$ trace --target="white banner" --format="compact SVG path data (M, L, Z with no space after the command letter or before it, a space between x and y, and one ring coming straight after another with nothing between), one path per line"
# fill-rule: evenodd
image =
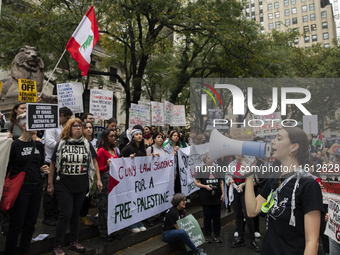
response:
M171 201L174 193L174 155L167 155L152 157L153 156L145 157L125 158L111 159L110 172L108 203L108 234L112 233L160 213L172 207Z
M200 166L198 167L203 167L204 164L202 159L204 154L210 150L208 144L203 144L201 145L194 145L178 150L178 164L181 181L181 192L187 196L199 189L198 187L194 185L194 182L196 175L195 167Z
M174 105L173 109L172 122L171 126L186 126L185 110L185 106L183 105Z
M279 112L274 112L274 113L267 115L254 115L253 117L254 121L251 122L251 126L257 126L253 128L256 135L257 136L261 136L276 135L282 127L281 122L281 113Z
M146 109L146 118L145 125L147 126L151 126L151 122L150 117L151 116L150 111L151 107L151 103L147 102L138 101L138 105L141 105L145 107Z
M112 118L113 102L113 91L91 89L90 92L90 97L89 112L92 113L94 118L97 119L107 120L111 118Z
M0 133L0 152L1 150L0 157L0 165L2 166L0 170L0 200L1 200L3 189L4 182L6 175L7 168L12 140L11 138L7 138L9 133L5 132L4 133Z
M65 106L72 110L73 113L83 113L83 109L82 90L82 84L80 83L65 83L63 84L57 84L58 103L59 107L60 108Z
M131 128L136 125L140 125L144 127L146 124L146 107L132 103L131 102L129 121L129 127Z
M170 125L172 124L172 120L174 104L171 103L167 101L164 101L164 124L168 124Z
M335 201L330 199L329 201L328 210L328 216L329 214L328 220L326 224L325 235L326 235L331 238L339 244L340 244L340 203L335 202Z
M163 103L157 102L151 102L152 124L152 125L159 126L164 126L164 118Z

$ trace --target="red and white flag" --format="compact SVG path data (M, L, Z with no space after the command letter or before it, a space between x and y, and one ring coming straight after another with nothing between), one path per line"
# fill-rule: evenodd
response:
M70 52L72 57L77 61L79 65L79 69L82 71L81 75L86 76L88 71L91 60L91 54L94 47L99 39L99 33L93 6L91 6L74 32L72 36L66 45L66 49Z

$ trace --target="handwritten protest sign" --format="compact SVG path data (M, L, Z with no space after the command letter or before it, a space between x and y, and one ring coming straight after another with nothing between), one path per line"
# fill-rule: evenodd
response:
M111 118L112 118L113 91L91 89L90 92L90 103L89 112L93 113L92 114L95 119L100 119L107 120Z
M145 125L148 126L152 125L151 124L151 120L150 115L151 117L150 111L151 107L151 103L147 102L138 101L138 104L143 106L145 107L146 117Z
M322 184L324 188L322 189L323 201L324 204L328 204L329 200L332 199L338 201L340 201L340 182L336 181L324 180L322 180Z
M131 127L131 128L136 125L146 126L146 107L132 103L131 104L129 120L129 127Z
M171 126L186 126L185 108L185 106L183 105L174 105L173 110L172 118L172 122Z
M253 116L253 120L251 123L252 126L257 126L253 128L254 133L255 131L256 136L261 136L276 135L282 127L281 122L281 113L279 112L274 112L274 113L267 115L255 115Z
M164 124L167 124L172 125L173 114L174 104L171 103L167 101L164 101L164 108L165 106L164 113Z
M251 127L243 128L238 128L232 127L231 130L231 135L232 139L246 141L244 140L252 141L253 139L253 131Z
M116 231L148 218L172 207L171 202L174 191L174 156L172 154L153 157L151 156L147 157L123 158L111 159L108 198L108 217L107 221L108 229L108 234Z
M152 125L159 126L164 126L164 118L163 103L157 102L151 102L151 110L152 116L151 114L152 120Z
M37 96L37 88L36 83L34 80L22 79L18 79L19 93L18 101L29 102L33 103L36 102Z
M59 118L58 105L56 104L38 104L28 103L27 106L27 121L26 126L27 124L27 130L44 130L49 129L58 128L59 124Z
M65 106L72 110L73 113L83 113L83 109L82 90L82 84L80 83L65 83L63 84L57 84L58 103L59 107L60 108Z
M186 231L189 237L196 247L197 247L202 244L205 243L205 238L203 234L199 224L192 214L187 216L181 219L177 220L177 222L176 222L180 230L181 229L182 229ZM191 250L187 245L186 247L187 251L190 251Z
M325 234L329 237L331 238L339 244L340 244L340 201L338 201L330 200L328 206L328 216L329 214L328 220L326 224Z

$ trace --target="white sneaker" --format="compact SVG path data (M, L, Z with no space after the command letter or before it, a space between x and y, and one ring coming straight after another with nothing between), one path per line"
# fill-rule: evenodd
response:
M238 232L235 232L234 235L235 238L238 238L239 236Z
M139 228L135 228L129 229L128 227L128 231L129 230L133 233L139 233L141 230Z
M255 232L255 238L261 238L261 234L259 232Z
M145 228L144 226L139 228L140 230L141 231L146 231L147 230L146 227Z

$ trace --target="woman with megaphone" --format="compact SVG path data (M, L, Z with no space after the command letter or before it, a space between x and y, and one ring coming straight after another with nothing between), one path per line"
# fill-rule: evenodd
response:
M309 173L310 169L308 153L309 144L307 135L301 129L294 127L288 127L280 130L275 139L271 142L272 146L272 157L281 162L281 171L273 174L268 180L258 196L256 198L253 187L253 176L248 176L246 180L245 199L247 212L249 217L254 217L261 212L268 213L268 218L267 231L262 244L261 254L269 254L273 255L292 254L296 255L303 254L317 254L320 223L320 215L324 210L322 202L322 195L319 185L315 180L313 175ZM255 161L252 165L253 169L256 163Z

